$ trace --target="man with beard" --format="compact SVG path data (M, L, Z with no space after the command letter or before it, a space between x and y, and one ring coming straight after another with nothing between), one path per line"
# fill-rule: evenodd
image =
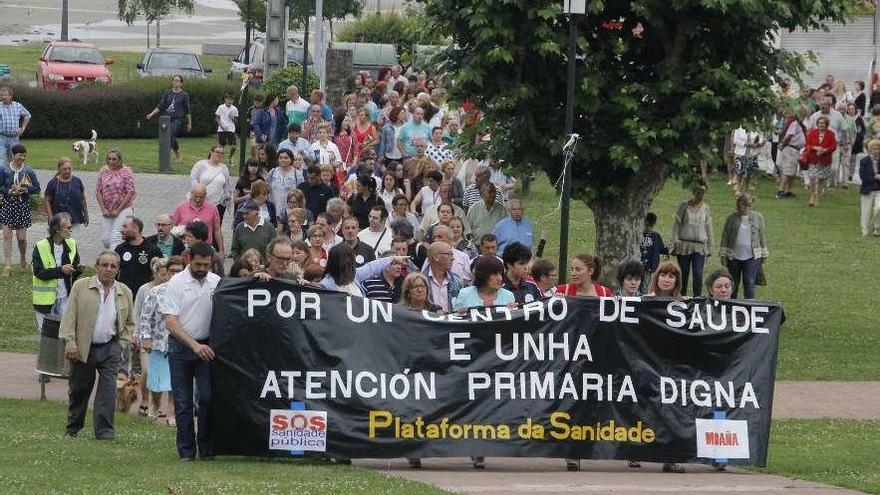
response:
M215 251L206 243L199 241L190 246L191 262L187 268L174 276L167 284L166 296L160 303L160 309L171 338L168 345L171 380L177 426L177 449L181 461L193 461L197 453L202 459L209 460L214 457L210 449L210 435L209 428L211 416L210 404L212 398L210 361L216 356L210 345L209 338L212 310L212 296L220 280L219 276L210 272ZM193 388L194 379L198 395L198 441L194 430Z
M342 228L341 230L343 241L351 247L354 257L354 264L356 269L377 258L376 257L373 248L360 240L359 237L360 228L358 219L355 217L346 217L342 222Z

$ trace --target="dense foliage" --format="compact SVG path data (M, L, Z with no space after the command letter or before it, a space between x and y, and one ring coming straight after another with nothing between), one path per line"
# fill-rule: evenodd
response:
M32 120L28 128L28 138L56 138L83 139L88 137L93 128L101 138L149 138L157 136L157 120L145 121L145 115L156 106L165 90L169 88L168 77L136 80L121 84L84 88L74 91L50 91L22 86L14 88L15 96L32 114L41 116ZM227 86L224 81L212 80L194 80L186 82L185 89L191 98L193 129L189 136L206 136L215 134L214 113L218 105L222 103L225 91L236 92L237 88Z
M266 94L272 94L285 98L286 88L291 85L301 86L302 82L302 70L300 66L291 65L284 69L273 72L270 78L263 83L259 89L260 92ZM307 88L299 88L302 95L307 98L311 91L320 87L320 81L317 75L313 72L309 71Z
M443 43L444 37L436 31L429 29L428 21L424 14L413 11L402 14L394 12L380 14L376 13L359 18L339 31L336 40L343 42L355 42L393 44L397 46L399 58L405 63L409 61L412 56L411 52L414 45L437 45Z
M614 260L637 256L641 221L667 177L691 182L698 159L714 159L723 136L742 122L753 121L771 110L776 101L771 86L785 75L796 78L805 66L802 58L773 46L772 36L781 30L820 29L829 21L846 21L854 7L851 0L804 2L797 0L593 0L587 2L587 14L572 17L579 31L574 130L583 138L573 162L573 197L585 201L596 215L597 250ZM561 148L568 138L563 135L569 18L562 13L562 2L554 0L424 0L425 10L435 30L453 40L441 57L450 74L452 99L474 102L485 115L473 132L491 131L491 140L483 152L505 160L515 168L545 170L554 180L562 172Z

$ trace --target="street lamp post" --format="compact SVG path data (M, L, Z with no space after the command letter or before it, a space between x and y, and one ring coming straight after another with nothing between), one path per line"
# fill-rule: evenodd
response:
M565 135L570 138L573 134L574 103L576 68L576 47L578 34L574 16L578 14L586 14L586 0L563 0L563 12L568 16L569 24L568 68L567 73L567 98L565 114ZM568 147L572 147L568 150L569 155L564 158L563 181L561 195L561 214L560 237L558 272L559 280L564 283L567 279L568 241L569 234L571 189L572 175L571 164L574 151L574 142L569 141Z

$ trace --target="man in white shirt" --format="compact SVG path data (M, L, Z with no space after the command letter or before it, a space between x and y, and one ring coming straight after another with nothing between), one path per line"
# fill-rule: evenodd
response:
M289 123L296 123L302 125L307 116L310 106L308 102L300 96L299 90L296 85L292 85L287 88L286 93L288 100L285 107L288 120Z
M376 258L382 257L382 254L391 249L392 235L391 229L387 227L386 223L388 212L382 204L373 206L368 215L369 227L358 232L358 239L370 247L373 251Z
M65 342L65 355L70 361L68 421L66 429L66 436L75 437L84 425L89 399L95 384L95 373L99 375L94 404L94 426L95 438L99 440L111 440L115 439L114 418L116 403L116 377L122 363L122 350L127 349L134 331L132 294L128 287L114 279L119 274L120 259L117 253L108 250L99 254L95 265L96 275L78 280L72 286L68 302L63 314L58 337Z
M210 361L216 357L209 344L213 293L221 278L210 271L213 261L213 250L209 244L200 241L190 246L191 263L187 268L173 277L167 284L166 297L159 302L159 308L169 332L169 360L177 429L177 450L182 461L194 461L197 452L196 433L193 422L193 379L198 390L198 454L204 459L211 459L209 429L211 413L210 406L212 394Z
M215 112L215 121L217 125L218 141L220 145L224 147L225 152L228 146L228 155L231 160L235 152L236 138L236 129L235 120L239 116L238 109L234 104L234 95L227 93L224 97L224 103L218 106Z

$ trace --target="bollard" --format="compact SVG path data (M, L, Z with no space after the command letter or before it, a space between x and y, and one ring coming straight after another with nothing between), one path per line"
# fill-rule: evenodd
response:
M159 143L158 155L159 161L159 172L164 173L171 172L171 159L170 155L171 139L170 116L164 115L159 117L158 121Z

